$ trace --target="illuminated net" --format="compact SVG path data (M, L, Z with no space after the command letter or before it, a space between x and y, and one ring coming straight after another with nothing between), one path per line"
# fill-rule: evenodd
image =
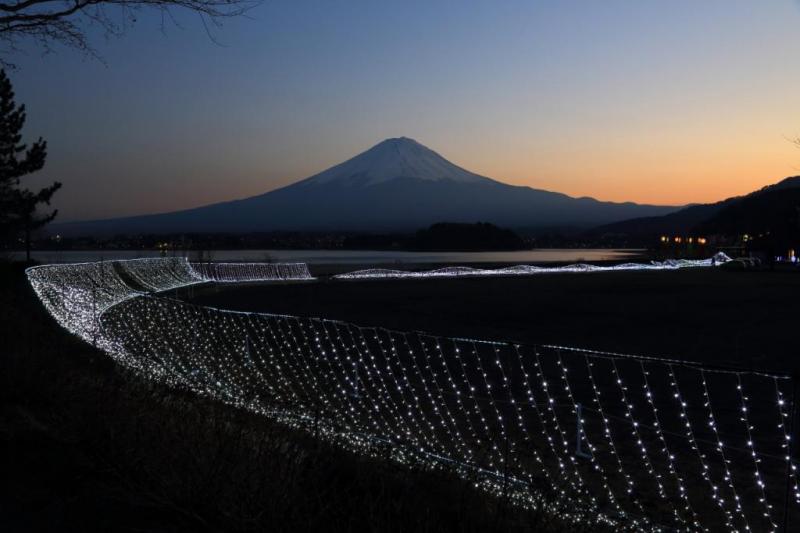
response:
M236 282L294 280L310 280L314 279L311 275L305 263L191 263L191 268L197 275L205 280L217 282Z
M771 531L780 529L786 520L798 520L800 496L790 450L792 381L783 376L705 367L687 362L597 352L554 346L531 346L363 327L331 320L217 310L127 288L124 278L133 269L88 265L31 268L28 276L45 304L63 326L102 347L119 362L152 378L301 428L357 452L415 466L450 470L493 494L527 506L543 508L573 522L603 522L621 528L648 530ZM139 283L173 285L176 266L165 263L162 277L151 271L152 265L134 267ZM87 277L102 280L108 289L102 293Z
M486 269L458 266L425 271L414 271L390 269L367 269L336 275L335 278L344 280L367 279L437 278L464 277L519 276L566 273L586 273L593 272L673 270L687 268L710 267L720 265L731 260L726 254L719 252L713 258L698 260L672 259L661 262L655 261L648 263L625 263L613 265L594 265L581 263L554 267L543 267L528 265L517 265L495 269Z

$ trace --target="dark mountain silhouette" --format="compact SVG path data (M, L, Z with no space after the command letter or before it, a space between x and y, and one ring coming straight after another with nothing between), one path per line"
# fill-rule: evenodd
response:
M524 239L511 230L498 227L489 223L480 222L472 224L443 222L434 224L428 228L418 230L414 233L402 233L384 234L368 233L350 234L342 240L342 249L372 250L448 251L464 251L517 250L530 248Z
M479 220L514 228L565 227L589 227L640 216L663 215L678 208L674 207L603 202L590 198L574 198L563 194L501 183L468 171L451 163L435 152L409 138L395 138L383 141L360 155L297 183L258 196L169 213L96 221L60 224L52 229L66 235L169 233L299 231L411 231L441 221L474 223Z
M417 231L411 243L414 249L423 250L517 250L526 248L524 240L511 230L500 228L492 224L486 223L467 224L459 223L437 223L428 228Z
M698 230L708 234L751 235L757 237L770 234L772 239L800 241L800 176L793 178L789 178L773 186L744 197L738 201L726 206L712 217L698 225Z
M682 234L690 232L701 223L708 220L726 206L735 201L736 197L711 204L701 204L689 206L669 214L660 216L642 217L600 226L591 230L589 234L623 234L633 236L642 236Z
M796 215L795 211L800 205L797 201L800 197L800 176L786 178L779 182L743 196L729 198L717 203L693 205L662 216L637 218L600 226L590 232L599 234L606 233L636 236L679 235L698 233L744 234L766 231L768 227L776 226Z

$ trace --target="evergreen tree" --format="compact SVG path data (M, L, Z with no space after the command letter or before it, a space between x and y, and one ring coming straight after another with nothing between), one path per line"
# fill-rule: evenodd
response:
M31 232L53 220L57 214L57 210L47 213L39 213L36 208L40 204L49 204L53 194L61 187L61 183L57 182L36 192L20 187L20 179L43 168L46 158L46 143L41 137L29 147L22 142L22 131L26 119L25 106L15 104L13 88L4 70L0 70L0 233L4 238L11 239L24 235L26 246L26 258L30 262L30 244Z

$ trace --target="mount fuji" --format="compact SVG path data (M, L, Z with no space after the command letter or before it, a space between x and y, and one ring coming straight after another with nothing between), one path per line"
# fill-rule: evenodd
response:
M363 153L310 177L285 187L252 197L168 213L102 220L54 224L51 229L65 235L79 235L167 233L234 233L280 231L399 231L414 230L440 221L455 222L485 221L512 228L527 229L550 227L590 227L638 217L656 216L675 211L676 207L604 202L585 197L577 198L554 192L505 184L471 172L450 162L436 152L409 138L402 137L384 140Z

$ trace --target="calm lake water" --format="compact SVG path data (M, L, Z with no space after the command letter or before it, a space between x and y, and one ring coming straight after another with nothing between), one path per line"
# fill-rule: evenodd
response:
M304 262L310 264L357 264L361 265L414 264L434 263L439 264L492 263L515 263L522 264L564 262L592 262L612 260L622 260L637 255L642 250L622 249L538 249L532 250L501 252L413 252L379 251L307 250L223 250L212 252L211 258L215 261L290 262ZM155 257L160 256L158 251L125 251L90 250L86 251L41 251L31 253L35 260L44 263L60 263ZM190 251L188 256L191 260L196 259L196 253ZM24 253L14 253L13 258L24 258Z

